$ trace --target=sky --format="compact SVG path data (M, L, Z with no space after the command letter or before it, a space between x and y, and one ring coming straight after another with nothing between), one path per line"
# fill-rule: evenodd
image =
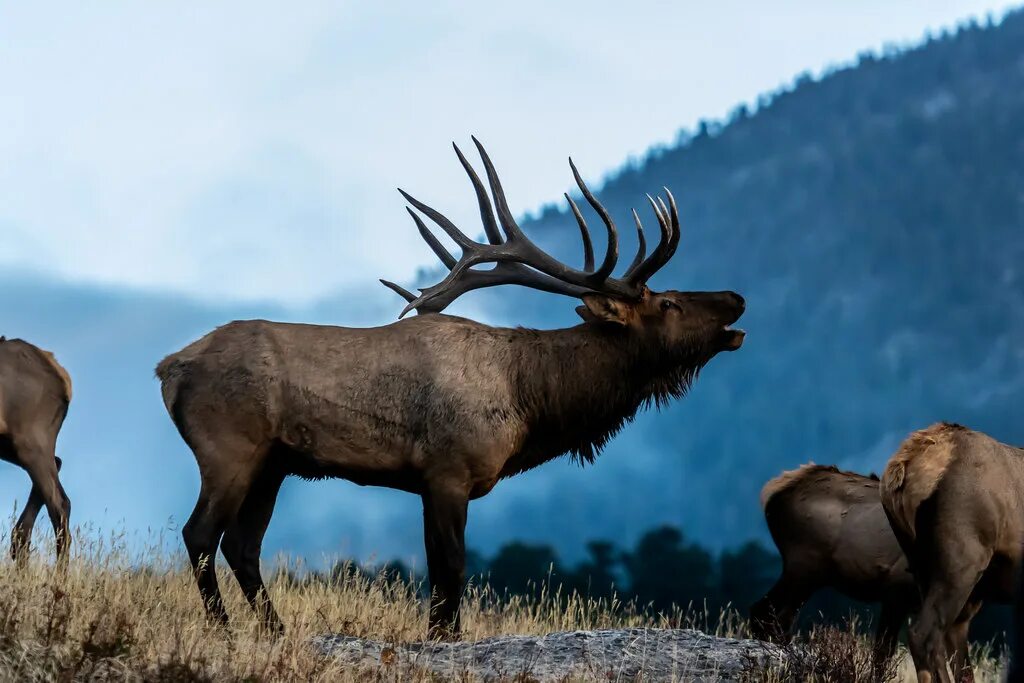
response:
M434 256L418 239L395 187L402 187L443 211L472 233L480 230L473 195L449 144L454 140L471 149L470 134L480 137L496 161L515 212L525 213L559 197L572 183L565 158L570 154L592 182L657 143L669 143L702 118L716 118L809 70L812 74L886 44L907 44L968 17L1000 16L1010 3L930 0L834 2L543 2L492 3L332 2L272 3L250 2L49 3L0 2L0 267L75 282L160 291L215 302L264 301L295 308L384 278L408 283Z

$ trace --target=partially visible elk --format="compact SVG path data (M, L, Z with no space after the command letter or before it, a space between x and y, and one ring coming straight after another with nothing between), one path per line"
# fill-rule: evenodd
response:
M1009 667L1007 674L1007 683L1024 683L1024 575L1020 576L1014 603L1014 620L1012 638L1010 642Z
M986 435L956 424L940 423L909 435L890 460L881 479L881 500L894 531L907 556L921 596L921 606L908 631L910 649L920 682L951 681L947 665L951 663L953 680L973 680L968 658L968 625L983 601L1010 602L1015 594L1024 536L1024 449L1003 444Z
M781 577L763 598L752 606L750 614L753 635L762 640L787 641L800 608L814 593L828 586L858 601L882 603L875 641L875 662L880 666L894 654L897 645L899 632L917 601L917 591L903 552L891 529L879 498L879 480L828 466L808 464L770 480L762 490L761 501L772 538L782 556L783 570Z
M16 464L27 471L32 481L32 488L25 508L13 528L11 552L16 559L23 559L28 551L33 527L42 506L46 506L55 534L58 559L65 562L71 538L69 530L70 502L57 476L62 462L55 455L56 441L71 401L72 389L70 376L52 354L22 340L0 337L0 459Z
M1013 602L1013 628L1009 645L1009 662L1006 679L1007 683L1024 683L1024 572L1021 572L1018 577L1017 589Z
M491 161L476 139L491 193L456 146L456 152L475 190L487 243L475 242L443 215L403 192L408 202L439 226L463 251L457 259L409 208L421 235L450 271L441 282L415 295L392 283L384 283L409 301L402 315L415 309L420 315L381 327L364 329L240 320L217 329L164 360L156 367L166 408L197 460L202 480L199 500L182 531L202 598L212 619L228 622L212 565L218 543L249 601L269 629L281 629L259 572L260 547L283 479L290 474L310 478L339 477L364 485L388 486L422 497L427 565L432 594L429 615L430 637L454 637L458 633L465 560L464 533L469 501L485 495L500 481L567 453L586 463L644 406L683 396L701 368L717 353L740 348L745 333L728 327L744 312L744 299L732 292L652 292L645 283L672 258L679 241L679 217L673 196L651 201L662 238L648 257L641 222L634 211L640 249L622 277L612 277L618 258L617 229L611 217L572 168L582 194L604 222L608 236L605 256L596 268L590 234L580 209L568 200L582 234L584 269L566 266L533 243L516 224ZM549 331L494 327L439 313L465 291L504 284L515 284L582 299L580 326Z

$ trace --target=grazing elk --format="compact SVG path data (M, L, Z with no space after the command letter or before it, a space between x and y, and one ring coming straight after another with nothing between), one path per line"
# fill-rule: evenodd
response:
M41 508L45 504L55 532L58 560L66 561L70 539L69 524L70 502L57 476L62 462L55 455L56 440L70 404L72 389L70 376L52 354L22 340L0 337L0 458L24 468L31 478L32 488L25 508L13 528L11 552L16 559L23 559L27 554L34 524Z
M881 666L895 651L900 630L909 613L916 605L916 588L904 554L891 529L879 498L879 480L827 466L808 464L770 480L762 489L761 500L770 533L783 559L783 574L767 594L751 608L751 626L755 637L766 640L786 640L800 608L814 592L829 586L856 600L882 603L875 643L876 663Z
M728 327L744 312L744 299L732 292L652 292L645 282L671 259L679 240L679 221L674 199L652 201L662 238L647 257L641 225L634 211L640 248L622 278L612 277L619 249L614 221L572 168L583 195L603 220L608 234L607 251L596 269L588 228L576 204L568 200L583 236L585 264L581 271L561 263L534 244L516 225L490 158L474 138L486 171L491 197L465 157L455 148L476 192L487 243L474 242L444 216L403 192L408 202L440 226L463 251L459 259L451 255L410 208L422 236L451 272L439 283L415 295L392 283L383 282L409 301L402 314L415 310L421 315L380 327L365 329L241 320L221 327L162 361L157 368L165 404L181 435L193 451L201 473L201 492L182 534L210 617L227 622L212 563L218 543L249 601L269 629L280 630L281 624L268 598L259 570L260 547L282 481L287 474L310 478L341 477L362 485L385 486L421 495L431 600L429 619L430 637L455 637L458 632L465 559L464 536L469 501L486 495L498 481L570 452L582 462L592 462L599 450L643 406L682 396L701 369L719 351L739 349L745 333ZM439 312L465 291L504 284L515 284L579 298L582 325L549 331L493 327ZM487 271L472 267L493 262Z
M920 682L951 681L946 663L951 662L954 680L973 680L967 652L969 624L984 600L1007 603L1014 598L1024 536L1024 450L1003 444L986 435L955 424L940 423L909 435L888 463L881 481L881 501L894 531L907 556L921 596L921 606L908 631L911 652Z

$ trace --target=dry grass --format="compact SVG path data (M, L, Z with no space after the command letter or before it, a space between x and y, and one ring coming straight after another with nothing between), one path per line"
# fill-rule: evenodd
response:
M1003 650L998 652L990 645L972 646L971 655L976 683L1003 683L1007 665L1007 653ZM911 659L907 653L903 652L903 656L898 666L896 680L902 683L911 683L916 680L914 669Z
M75 532L73 557L66 572L55 569L46 539L36 539L37 548L27 567L20 568L4 556L0 568L0 680L84 680L95 679L163 681L192 680L292 680L315 681L364 680L362 672L342 671L334 661L317 655L308 645L312 635L340 633L392 642L422 640L426 626L426 610L415 585L343 571L335 579L295 580L294 573L274 572L267 585L288 631L282 639L262 635L236 583L219 560L219 578L232 622L227 631L207 624L183 553L166 551L177 539L159 537L141 551L129 552L125 537L78 528ZM653 618L625 605L543 593L539 599L500 599L488 590L471 587L464 605L464 637L474 639L500 634L539 634L560 630L669 625L668 617Z
M885 662L875 662L871 639L856 621L852 620L842 628L826 625L814 627L808 634L783 647L785 654L784 663L773 667L751 666L744 680L748 683L915 683L917 679L909 652L902 645L895 657ZM1005 652L996 653L991 645L975 646L971 650L975 683L1002 683L1007 662Z
M393 680L385 671L354 671L315 653L308 644L314 635L340 633L392 642L421 640L426 626L426 610L415 585L344 571L332 580L297 580L288 572L276 572L268 587L288 630L283 638L269 638L261 634L235 582L221 566L221 585L233 622L227 631L206 624L190 572L180 552L166 550L177 546L177 537L158 537L144 549L131 552L124 537L77 528L72 561L64 573L52 565L52 548L41 538L27 567L19 568L3 554L0 571L0 680L253 681L301 680L306 681ZM712 621L700 609L657 617L630 606L544 592L539 599L500 599L485 589L471 587L464 603L464 638L475 639L502 634L541 634L562 630L631 627L705 626ZM744 636L746 626L733 614L716 627L719 636ZM997 661L990 656L981 663L984 672L995 672Z

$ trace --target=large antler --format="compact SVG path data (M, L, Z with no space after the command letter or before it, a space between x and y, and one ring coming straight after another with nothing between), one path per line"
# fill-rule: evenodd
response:
M580 271L559 261L541 249L524 234L511 214L500 181L488 155L475 136L473 140L482 159L497 213L497 223L486 188L457 145L453 146L475 189L487 242L482 244L471 239L442 214L399 189L408 202L438 225L463 251L457 260L427 227L417 214L407 207L423 238L450 272L439 283L421 290L418 296L391 282L380 281L407 300L408 304L399 317L414 309L421 313L441 311L463 293L476 289L506 284L515 284L578 298L591 291L626 299L637 299L642 296L648 279L672 257L679 242L679 220L675 200L666 187L668 205L659 197L656 201L648 195L661 229L661 239L652 254L645 258L646 243L641 222L635 210L633 214L638 235L638 252L622 278L611 277L618 259L618 235L616 227L608 212L586 186L571 159L569 161L574 177L584 197L601 218L607 230L607 248L600 266L595 271L593 249L588 227L576 203L565 194L580 229L584 248L584 268ZM474 270L475 265L494 262L494 268L487 270Z

